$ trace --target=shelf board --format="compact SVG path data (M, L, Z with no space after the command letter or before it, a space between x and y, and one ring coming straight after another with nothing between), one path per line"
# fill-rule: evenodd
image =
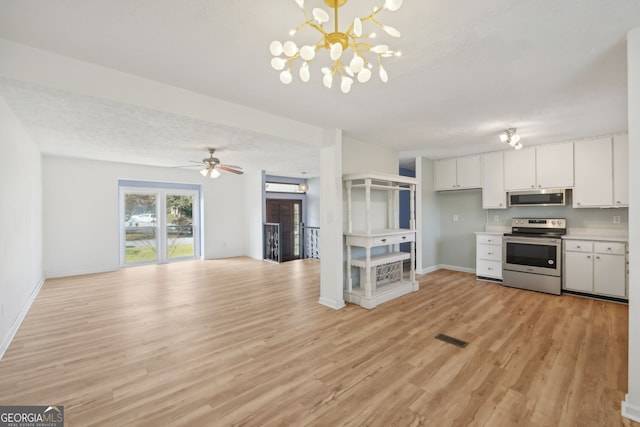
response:
M370 265L371 267L398 262L410 259L411 254L407 252L395 252L386 254L373 256L369 259L371 260ZM351 259L351 266L366 268L367 264L365 258Z
M417 185L418 183L417 178L403 176L390 174L378 173L373 174L349 174L343 176L343 181L350 181L371 179L373 181L380 181L389 182L395 184L410 184ZM361 185L364 186L364 184L355 184L359 186Z
M345 236L368 237L380 237L398 235L406 234L411 232L415 233L416 229L377 229L379 230L374 230L370 233L366 233L364 230L360 231L352 232L345 232L344 234Z

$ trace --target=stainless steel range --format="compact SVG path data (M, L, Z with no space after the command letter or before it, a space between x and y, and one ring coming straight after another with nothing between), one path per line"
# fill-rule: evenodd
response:
M503 240L503 284L507 286L559 295L562 287L562 243L561 236L566 234L566 219L552 218L512 218L512 233L505 233Z

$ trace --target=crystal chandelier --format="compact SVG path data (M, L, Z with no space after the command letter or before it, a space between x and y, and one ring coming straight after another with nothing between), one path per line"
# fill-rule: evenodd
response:
M504 133L500 134L500 138L502 142L506 142L512 147L517 150L518 150L524 147L520 142L520 136L516 134L517 130L516 128L508 128Z
M376 37L375 33L363 34L363 23L368 22L375 24L391 37L400 37L400 32L395 28L383 24L376 19L377 14L384 10L396 11L402 6L403 0L385 0L383 7L374 7L373 12L364 18L355 18L345 32L339 32L338 9L345 4L348 0L324 0L324 3L333 9L334 21L334 31L326 30L324 26L330 19L329 13L322 8L313 8L310 16L304 8L304 0L294 0L303 12L306 21L290 31L291 37L306 26L319 31L320 39L313 44L307 44L299 47L291 40L285 42L273 41L270 46L270 52L274 57L271 62L272 67L280 72L281 83L288 84L293 80L292 69L295 62L300 59L301 65L298 71L300 80L308 82L311 76L309 64L316 56L317 51L325 49L328 53L329 62L322 69L324 87L331 88L334 81L339 78L342 92L348 93L355 79L364 84L371 78L373 66L372 61L377 62L379 78L384 82L388 82L388 75L382 64L382 59L395 56L401 56L401 52L390 50L386 44L373 45L370 41Z

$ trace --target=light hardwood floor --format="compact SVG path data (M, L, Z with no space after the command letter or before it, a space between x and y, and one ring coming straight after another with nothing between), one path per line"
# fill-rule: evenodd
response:
M627 384L627 306L567 296L557 297L476 281L474 275L443 270L419 277L422 289L368 311L352 304L337 312L319 304L319 262L309 260L275 264L244 258L198 261L131 268L111 273L47 280L0 365L0 404L65 405L66 426L186 425L409 426L638 426L619 415ZM433 339L440 332L470 342L465 349Z

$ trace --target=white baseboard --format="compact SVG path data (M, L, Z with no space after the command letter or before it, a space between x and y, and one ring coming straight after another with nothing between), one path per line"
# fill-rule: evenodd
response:
M111 266L98 269L93 269L79 270L63 272L57 272L45 271L45 276L48 278L56 278L77 276L82 275L102 273L111 272L119 270L121 268L118 264L117 266Z
M13 339L30 308L33 302L39 293L45 281L43 277L35 287L23 305L20 311L14 320L9 329L7 334L2 341L0 345L0 360L2 359L5 353Z
M417 274L427 274L441 269L445 269L450 270L462 272L476 274L476 270L472 268L461 267L441 264L438 265L429 267L428 267L424 269L420 272Z
M640 423L640 406L635 406L629 403L629 397L626 393L625 399L622 403L621 408L622 415L627 418Z
M345 301L343 300L334 300L324 297L320 297L318 301L320 304L336 310L337 310L341 309L345 307Z

